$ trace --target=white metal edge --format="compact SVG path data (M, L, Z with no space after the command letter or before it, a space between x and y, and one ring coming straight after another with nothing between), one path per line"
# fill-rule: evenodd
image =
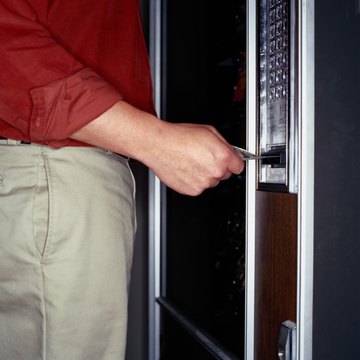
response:
M159 306L156 302L156 298L160 295L160 276L161 236L161 184L159 180L153 172L149 170L149 266L149 273L148 277L149 281L148 298L149 305L148 306L149 313L148 318L149 323L148 328L148 360L158 360L160 357L160 311ZM149 47L151 68L153 80L155 107L158 114L160 114L161 108L161 12L161 0L150 0L150 40Z
M313 253L314 235L313 231L314 219L314 118L315 95L314 90L314 20L314 0L299 0L299 81L299 166L298 237L298 263L297 308L297 360L312 360L313 297Z
M158 360L160 352L160 310L158 304L156 303L156 299L160 294L160 237L161 233L160 228L160 201L159 201L161 185L159 179L150 170L149 175L149 273L148 277L149 281L149 288L148 292L149 300L149 312L148 319L149 321L148 328L149 343L148 360Z
M149 24L150 28L149 35L149 45L150 61L153 83L154 95L155 107L158 114L161 110L161 48L162 46L161 41L162 19L161 12L161 8L162 0L150 0L150 14Z
M255 214L256 174L256 162L248 162L247 165L246 214L246 293L245 318L245 359L250 360L254 359L255 294ZM256 1L251 0L247 0L247 58L246 62L247 70L247 123L246 128L247 134L247 149L256 154L257 113L257 51L257 14Z
M298 146L299 136L297 107L296 105L298 90L296 86L298 82L297 79L296 59L298 52L296 47L298 42L296 40L298 22L296 18L296 15L298 11L295 0L292 0L290 8L290 17L291 21L290 28L290 83L289 89L290 95L290 113L288 137L288 153L289 151L288 160L288 188L290 193L298 194L298 169L299 171L298 163L299 157Z

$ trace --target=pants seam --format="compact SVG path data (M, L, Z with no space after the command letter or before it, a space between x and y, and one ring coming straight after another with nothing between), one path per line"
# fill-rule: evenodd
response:
M137 229L137 220L136 201L136 182L135 177L130 166L129 162L127 162L127 167L129 171L131 179L132 179L132 188L133 208L134 226L134 234L136 233Z
M42 341L43 339L42 348L42 355L41 360L46 360L47 358L47 321L46 314L45 295L45 291L44 270L44 265L40 263L41 279L41 288L42 294L41 303L41 307L43 315L43 321L42 326L43 332Z
M33 243L34 247L35 255L38 255L39 253L38 248L36 243L35 230L34 214L35 210L35 200L39 183L39 175L40 165L41 155L39 155L36 172L36 181L33 193L32 204L33 204L32 208L33 220L32 224L33 238Z
M51 245L51 242L53 230L53 219L54 203L53 198L54 200L54 194L52 176L51 169L48 157L45 153L42 153L41 155L43 159L47 178L49 195L48 199L49 203L48 210L49 215L48 226L48 231L41 260L41 264L47 263L46 262L49 253L49 249Z

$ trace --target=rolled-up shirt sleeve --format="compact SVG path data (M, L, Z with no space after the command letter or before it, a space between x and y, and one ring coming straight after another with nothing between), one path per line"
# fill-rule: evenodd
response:
M44 86L31 89L30 92L33 104L33 108L30 120L30 139L33 141L39 140L54 146L64 144L70 135L100 115L109 108L116 102L120 100L121 96L98 75L90 69L85 68L63 79L52 82Z
M98 74L80 62L68 51L55 40L46 26L47 8L47 0L35 0L31 2L24 0L1 0L0 8L0 119L16 129L33 142L45 143L54 147L60 147L68 144L70 135L100 115L122 98L121 94Z

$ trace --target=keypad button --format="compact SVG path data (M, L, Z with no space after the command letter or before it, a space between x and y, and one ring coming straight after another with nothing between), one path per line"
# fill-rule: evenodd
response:
M276 92L275 88L270 88L269 95L269 99L270 101L274 101L275 99Z
M275 71L271 71L273 72L270 72L270 80L269 78L270 85L274 85L276 82L276 75Z
M288 69L284 69L283 71L282 78L283 76L283 80L284 82L288 82Z
M270 55L269 65L270 69L274 69L276 65L276 59L274 55L272 55L271 57Z
M286 17L288 16L288 6L287 2L284 2L282 10L283 12L283 16Z
M285 33L284 36L282 38L283 42L283 46L284 48L288 47L288 37Z
M283 28L283 32L287 33L288 31L288 20L286 19L284 19L282 23Z
M276 55L276 67L278 67L282 66L283 62L283 53L279 53L277 54Z
M270 39L273 39L275 37L276 33L276 27L275 25L271 25L270 27L269 36L270 34Z
M276 44L275 40L274 40L270 42L270 46L269 50L270 54L274 53L276 49Z
M288 63L288 54L287 52L283 52L282 57L282 63L285 65L289 64Z
M272 10L270 10L269 15L269 19L270 23L274 23L276 20L276 10L274 9Z
M283 97L282 96L283 87L280 85L276 87L275 94L275 99L277 100Z
M282 87L282 98L287 98L288 94L288 88L286 85Z

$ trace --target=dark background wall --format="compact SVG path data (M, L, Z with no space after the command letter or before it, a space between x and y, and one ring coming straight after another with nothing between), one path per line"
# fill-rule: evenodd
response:
M351 0L315 0L315 7L315 95L315 193L314 312L314 331L313 360L360 359L360 217L360 159L359 155L360 133L359 107L360 101L360 26L359 1Z
M136 202L137 208L137 220L138 228L135 241L134 256L132 271L132 280L130 288L129 309L128 336L127 345L126 360L144 360L148 359L148 171L146 167L136 162L131 165L136 180L137 186ZM149 5L149 0L140 0L144 33L147 40L148 32L149 21L148 17Z
M132 168L137 184L137 193L136 197L137 207L137 220L138 228L135 241L134 256L130 289L129 302L128 338L127 345L126 360L144 360L148 359L148 180L148 173L147 168L138 163L133 163Z

